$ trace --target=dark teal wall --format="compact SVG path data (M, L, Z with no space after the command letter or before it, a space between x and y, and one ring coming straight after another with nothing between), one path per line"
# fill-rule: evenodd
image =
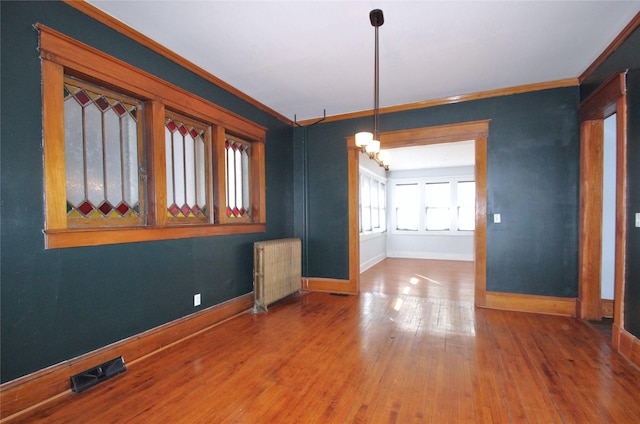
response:
M380 120L381 132L489 119L487 203L488 218L494 213L502 213L502 224L487 223L487 289L493 291L566 297L577 297L579 142L578 108L579 87L569 87L381 115ZM348 279L347 213L347 170L345 137L372 126L371 117L316 125L307 130L309 198L309 275ZM301 168L296 167L296 177L300 176ZM297 148L303 145L299 138Z
M627 118L628 122L627 131L627 168L628 172L627 185L627 237L624 328L636 337L640 338L640 229L635 227L635 213L640 212L640 29L636 29L620 47L585 79L581 88L581 95L582 101L612 75L627 70Z
M252 243L258 240L293 236L293 132L291 127L251 105L60 2L1 2L1 9L1 187L1 375L4 382L103 346L252 291ZM44 238L42 134L40 61L38 57L38 32L32 27L37 21L164 79L268 128L266 149L267 233L51 250L44 250ZM193 308L194 293L202 293L202 307Z
M628 184L627 230L626 274L624 328L636 337L640 339L640 228L635 227L635 214L640 212L640 66L629 71L627 78L628 129L627 140L628 149L627 153L628 157L627 165L628 173L627 186ZM636 57L640 56L640 50L638 48ZM635 32L640 36L640 31Z

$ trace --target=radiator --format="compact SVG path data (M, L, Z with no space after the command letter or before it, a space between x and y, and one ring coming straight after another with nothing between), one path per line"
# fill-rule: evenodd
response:
M254 313L261 309L265 311L270 304L301 290L301 240L295 238L273 240L254 242Z

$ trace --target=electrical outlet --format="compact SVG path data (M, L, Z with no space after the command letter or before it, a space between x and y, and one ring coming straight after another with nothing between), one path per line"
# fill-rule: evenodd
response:
M501 223L501 215L499 213L495 213L494 215L493 213L493 219L495 224Z
M194 297L194 307L200 306L201 304L201 294L195 294Z

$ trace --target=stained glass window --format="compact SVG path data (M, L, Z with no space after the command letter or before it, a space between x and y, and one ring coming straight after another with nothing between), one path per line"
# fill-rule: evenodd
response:
M137 117L142 107L138 101L96 86L67 77L64 83L64 112L66 191L67 213L70 226L82 227L87 226L144 225L143 190L140 160L142 141Z
M167 212L169 219L179 222L208 222L208 201L207 162L208 140L206 124L196 122L172 113L168 113L165 125L166 178L167 200Z
M226 215L231 218L238 218L249 217L251 209L250 200L250 181L249 177L250 157L250 143L233 138L227 137L225 140L225 160L226 182Z
M47 249L263 232L266 228L265 165L265 128L155 76L86 46L43 26L39 26L42 73L43 174L45 210L44 235Z

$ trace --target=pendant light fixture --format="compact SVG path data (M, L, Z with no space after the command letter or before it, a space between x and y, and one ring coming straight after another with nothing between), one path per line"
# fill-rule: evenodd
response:
M371 24L375 29L375 48L374 71L374 112L373 110L374 120L373 133L369 132L359 132L355 134L355 144L360 148L362 152L368 154L370 158L374 160L388 172L391 161L391 157L388 151L381 151L379 137L379 27L383 25L384 19L382 10L378 9L373 9L369 15Z

